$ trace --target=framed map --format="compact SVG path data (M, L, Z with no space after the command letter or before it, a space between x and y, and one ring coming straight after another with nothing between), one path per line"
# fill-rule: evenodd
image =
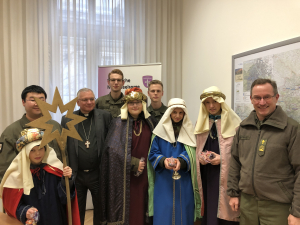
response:
M300 122L300 37L291 39L281 42L256 49L235 55L232 56L232 107L242 120L246 118L253 109L250 99L250 89L253 81L258 78L268 78L277 81L278 91L280 96L277 104L281 106L288 116Z

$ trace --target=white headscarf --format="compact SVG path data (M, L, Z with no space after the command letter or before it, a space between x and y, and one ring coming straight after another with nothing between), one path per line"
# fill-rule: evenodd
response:
M221 92L219 88L215 86L213 86L204 90L200 97L202 101L201 105L200 103L200 108L198 117L197 122L194 133L197 134L203 133L209 131L209 113L206 108L204 104L205 100L210 97L211 97L216 101L221 104L221 110L222 108L221 117L221 133L224 139L225 138L231 137L235 135L236 131L235 129L240 125L241 120L237 114L225 103L225 95Z
M191 120L189 119L188 112L186 108L186 105L184 100L179 98L173 98L169 100L168 104L168 108L162 117L160 121L154 130L153 133L163 139L171 143L175 143L176 142L171 118L170 116L172 112L175 108L182 108L185 113L182 124L177 141L192 147L196 147L196 139L194 134L193 133L193 126Z
M0 198L2 198L3 191L4 187L9 188L19 189L24 188L24 195L29 195L31 190L34 186L32 176L30 169L30 165L31 163L29 158L29 154L32 148L40 144L42 140L38 140L27 144L22 149L19 153L14 159L8 168L4 176L0 185ZM54 149L47 145L45 146L46 150L42 162L54 167L59 168L57 169L63 170L63 166L62 162L58 159Z

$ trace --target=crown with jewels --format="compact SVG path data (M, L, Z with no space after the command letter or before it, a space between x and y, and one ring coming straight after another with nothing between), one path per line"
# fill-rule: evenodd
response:
M41 140L44 134L44 131L40 131L42 130L35 128L31 128L29 129L25 129L22 131L21 132L21 137L17 140L16 145L17 150L20 151L25 146L29 143L33 142L34 141Z
M134 100L138 100L146 102L147 100L147 99L146 95L143 94L141 89L136 87L130 89L126 89L125 91L125 95L123 101L126 102L132 101Z

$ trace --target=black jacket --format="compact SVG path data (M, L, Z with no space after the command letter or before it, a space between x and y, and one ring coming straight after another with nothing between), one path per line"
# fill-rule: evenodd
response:
M112 117L110 113L103 110L94 108L93 110L94 112L94 116L93 116L95 124L96 133L97 139L98 157L100 157L99 161L101 161L101 158L104 145L107 133L108 133L110 123L112 119ZM69 164L72 169L73 174L75 179L78 171L78 142L79 140L69 137L68 136L67 143L67 149L69 157ZM66 116L62 117L61 126L64 128L68 129L67 125L65 124L71 120L72 119L66 118ZM73 112L74 114L79 115L79 110ZM75 128L78 132L78 124L76 124ZM100 170L100 166L99 164L99 168Z

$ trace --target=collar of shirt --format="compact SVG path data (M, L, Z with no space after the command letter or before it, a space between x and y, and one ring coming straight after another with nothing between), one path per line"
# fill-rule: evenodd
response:
M82 113L79 109L79 115L84 117L91 118L93 114L93 110L91 111L87 114Z
M221 119L221 115L209 115L209 118L214 120L214 121L218 119Z
M276 110L278 108L276 107L274 111L272 113L265 117L263 121L260 121L258 118L256 112L255 115L255 121L258 127L258 128L264 124Z
M113 104L114 103L123 103L122 100L122 99L124 96L124 95L121 91L121 94L119 98L117 99L113 99L110 92L107 96L106 102L109 102Z
M168 108L162 103L161 107L157 109L153 109L152 105L150 104L148 108L148 112L156 112L164 114L165 110L166 112L165 108Z

